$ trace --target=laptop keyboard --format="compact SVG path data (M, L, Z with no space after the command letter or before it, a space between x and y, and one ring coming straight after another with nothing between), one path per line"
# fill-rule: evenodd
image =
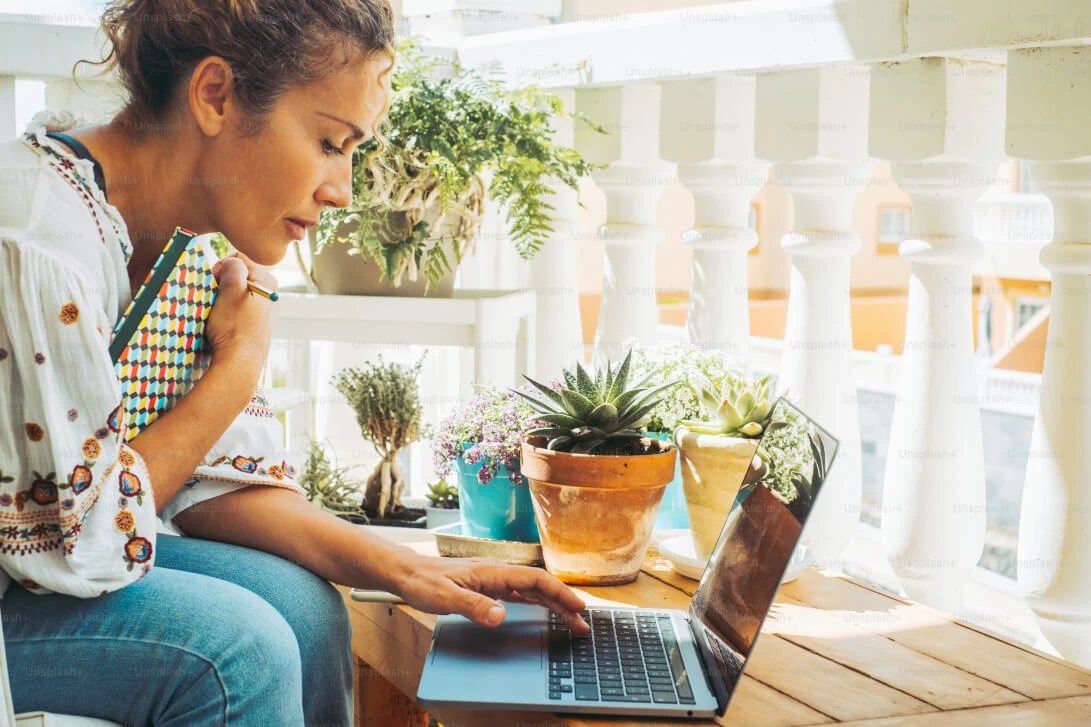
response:
M592 629L590 636L574 637L561 617L551 613L548 636L549 667L548 672L549 699L560 700L570 693L579 701L592 701L696 704L693 692L685 670L674 627L670 615L662 612L600 609L589 609L581 613Z

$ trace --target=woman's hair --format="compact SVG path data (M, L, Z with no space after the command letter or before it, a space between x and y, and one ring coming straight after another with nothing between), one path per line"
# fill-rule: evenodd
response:
M252 134L261 130L265 117L283 93L293 87L326 78L354 62L380 54L393 59L395 20L387 0L136 0L108 0L100 22L109 43L109 53L95 65L104 65L103 74L116 68L129 95L123 113L133 134L165 122L176 94L200 61L211 55L222 57L232 68L234 90L244 110L253 118L246 130Z

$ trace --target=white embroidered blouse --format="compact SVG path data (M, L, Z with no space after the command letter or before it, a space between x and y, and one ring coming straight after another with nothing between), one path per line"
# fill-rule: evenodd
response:
M120 419L120 385L108 352L109 335L131 298L126 265L132 250L125 222L96 185L91 162L77 158L44 134L48 131L63 131L76 125L71 114L36 116L23 138L0 143L0 557L0 596L13 578L33 592L90 597L121 588L148 573L154 561L157 521L150 477L140 455L125 444ZM198 502L251 485L277 486L300 492L282 446L283 434L260 390L161 514L164 523Z

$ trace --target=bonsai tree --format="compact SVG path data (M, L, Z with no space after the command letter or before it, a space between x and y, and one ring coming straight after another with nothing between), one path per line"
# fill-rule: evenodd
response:
M377 264L381 278L398 286L406 275L412 281L423 275L431 287L472 251L486 196L500 203L513 244L524 259L531 259L553 231L549 214L553 192L546 183L551 177L576 190L579 179L596 169L573 149L553 141L553 118L576 118L602 131L581 116L566 112L560 97L533 86L513 91L449 59L423 55L412 40L400 43L392 75L389 111L379 135L353 152L353 205L346 209L325 209L318 223L316 253L326 244L344 242Z
M399 450L419 439L422 413L418 385L418 380L423 358L411 367L393 363L385 363L380 355L377 363L369 362L365 368L349 367L335 376L332 382L354 411L364 439L372 444L381 459L366 483L363 504L366 511L379 517L385 517L402 509L401 496L404 489L404 477L396 458Z

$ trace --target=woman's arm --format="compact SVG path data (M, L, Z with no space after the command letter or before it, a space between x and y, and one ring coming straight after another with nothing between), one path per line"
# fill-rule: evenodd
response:
M175 521L189 535L241 545L273 553L294 562L331 581L351 587L386 590L400 595L413 607L432 613L458 613L484 625L495 626L503 620L504 610L497 599L534 601L564 616L578 634L589 630L577 614L586 605L572 590L541 569L509 565L485 559L454 559L423 556L408 548L390 542L321 509L296 494L279 488L250 487L200 502L176 516Z
M214 269L219 283L219 291L207 324L206 333L213 353L211 366L184 397L130 442L129 446L140 454L148 470L157 513L162 511L191 476L205 456L248 404L256 386L268 352L274 308L270 301L249 293L246 286L247 277L274 290L277 282L271 273L242 256L219 261Z
M132 440L128 445L140 454L150 474L156 512L160 513L186 482L208 452L250 401L253 386L240 386L239 381L250 381L256 384L257 376L242 372L245 365L217 359L187 395L178 400L175 406Z

